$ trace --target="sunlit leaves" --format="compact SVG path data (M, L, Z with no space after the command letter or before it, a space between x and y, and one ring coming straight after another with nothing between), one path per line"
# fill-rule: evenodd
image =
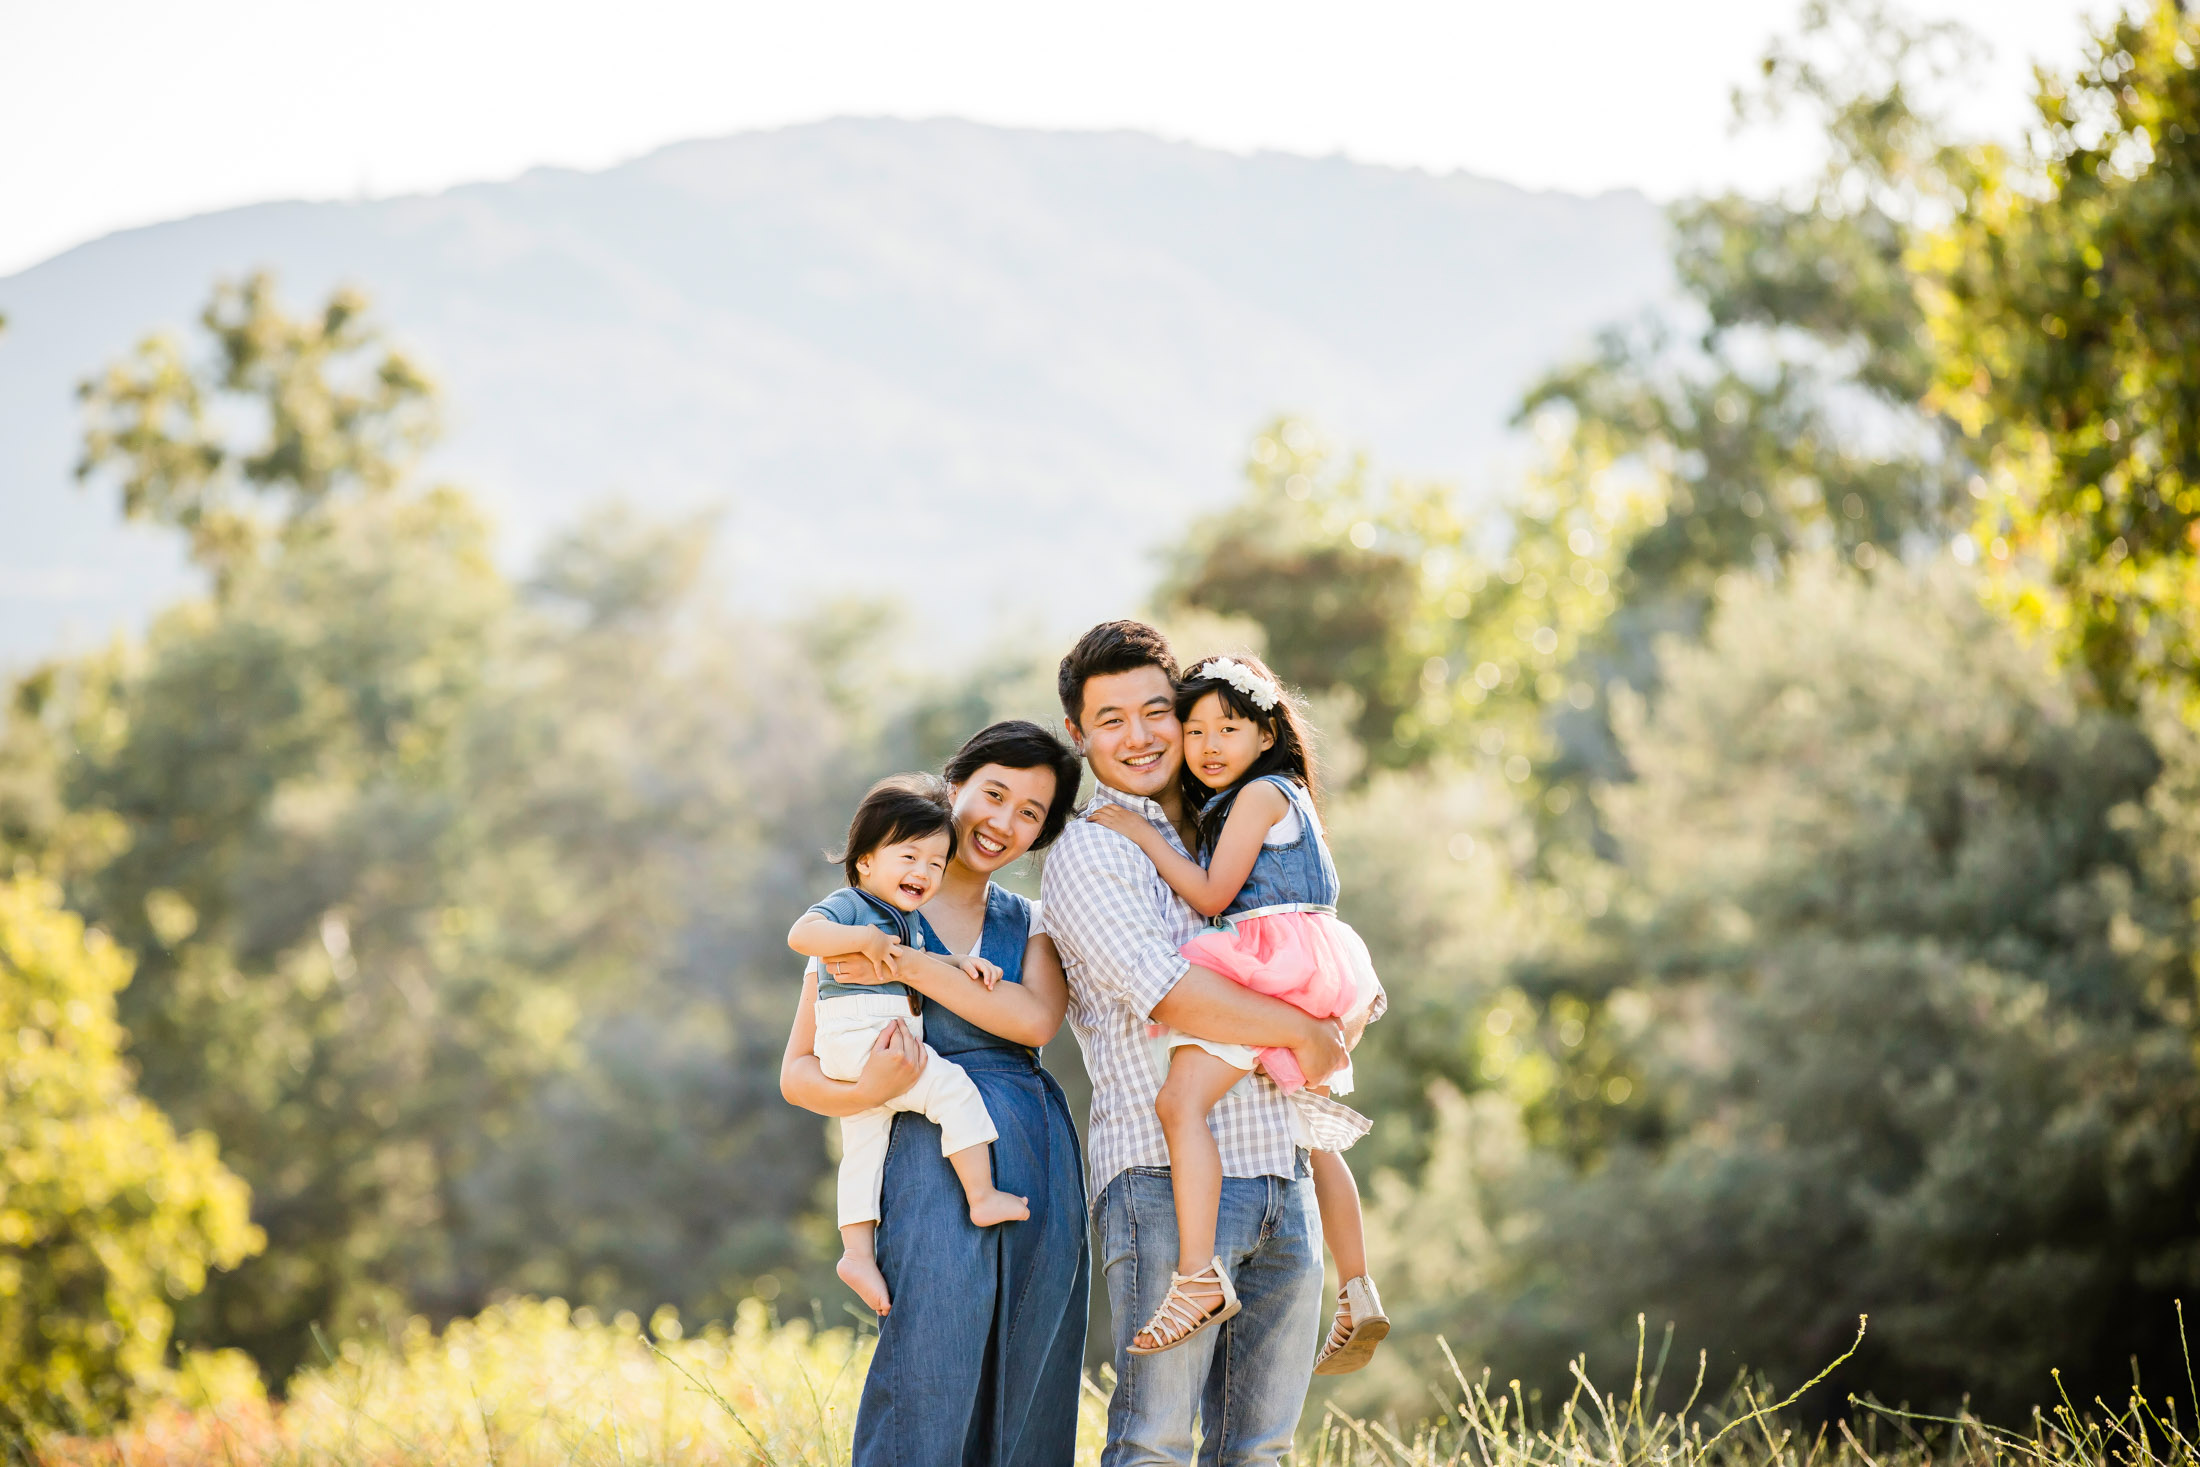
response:
M1942 357L1936 398L1993 461L1977 539L2004 542L2013 553L1988 558L2014 611L2049 631L2110 703L2130 707L2148 686L2171 685L2189 700L2200 682L2200 301L2200 73L2193 64L2200 24L2166 0L2145 14L2116 20L2073 75L2042 77L2037 151L2019 164L1989 149L1975 155L1960 217L1921 255L1935 282L1932 323ZM2030 581L2034 569L2045 578L2046 595Z
M113 1421L141 1393L161 1388L174 1303L203 1289L210 1269L233 1267L261 1247L261 1234L247 1220L247 1189L220 1162L209 1134L178 1137L165 1116L135 1093L114 1011L115 992L130 981L130 964L110 940L58 909L55 892L32 878L0 881L0 1430L30 1425L98 1427Z

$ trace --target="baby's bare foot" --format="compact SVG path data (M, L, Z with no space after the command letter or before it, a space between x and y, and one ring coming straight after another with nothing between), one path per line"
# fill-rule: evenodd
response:
M881 1271L873 1258L845 1253L835 1268L840 1279L857 1293L864 1303L882 1317L890 1311L890 1300L887 1286Z
M1012 1221L1029 1219L1030 1214L1026 1198L996 1190L971 1203L969 1215L974 1225L984 1227Z

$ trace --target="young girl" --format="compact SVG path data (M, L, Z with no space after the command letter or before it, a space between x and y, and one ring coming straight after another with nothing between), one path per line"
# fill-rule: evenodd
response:
M954 851L957 836L944 785L928 775L884 779L865 796L851 821L842 861L850 885L832 893L799 918L789 933L789 947L816 960L862 953L887 973L900 973L913 962L946 961L991 989L1001 971L982 957L928 956L911 915L934 895ZM1029 1218L1027 1199L1000 1191L993 1184L991 1144L999 1135L975 1083L964 1069L926 1046L922 1074L912 1087L884 1105L841 1120L843 1155L838 1178L838 1220L845 1251L836 1272L877 1314L887 1314L891 1299L874 1251L883 1173L895 1111L920 1112L940 1126L942 1150L962 1183L972 1223L980 1227ZM860 986L834 982L819 972L815 1053L828 1078L856 1080L881 1030L898 1018L920 1042L923 1032L918 999L899 981Z
M1198 844L1205 868L1176 851L1160 830L1127 808L1102 802L1089 817L1135 842L1188 905L1220 922L1181 949L1189 961L1323 1018L1352 1019L1367 1013L1381 991L1364 944L1334 913L1339 881L1313 804L1314 770L1301 716L1272 673L1257 658L1208 658L1180 682L1175 706L1183 726L1187 804L1198 805ZM1235 1290L1214 1250L1222 1164L1206 1118L1215 1103L1257 1064L1299 1105L1300 1137L1307 1142L1324 1233L1343 1277L1338 1314L1314 1368L1319 1375L1362 1369L1390 1328L1366 1266L1360 1203L1352 1174L1337 1153L1369 1128L1365 1119L1327 1096L1350 1091L1350 1066L1311 1094L1291 1051L1221 1044L1169 1032L1170 1064L1157 1104L1170 1155L1181 1254L1169 1294L1130 1347L1137 1355L1164 1351L1238 1312Z

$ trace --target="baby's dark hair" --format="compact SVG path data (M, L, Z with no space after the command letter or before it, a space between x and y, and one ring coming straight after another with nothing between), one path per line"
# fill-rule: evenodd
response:
M919 773L889 776L873 785L856 809L847 832L842 852L827 858L841 863L848 886L859 885L858 862L884 846L940 833L947 835L949 860L954 857L957 837L946 784L936 776Z
M1201 849L1212 850L1237 795L1249 784L1271 774L1283 774L1300 784L1311 798L1319 799L1319 787L1310 731L1302 703L1259 658L1242 653L1224 657L1209 657L1194 664L1177 684L1175 708L1180 721L1189 718L1194 707L1209 693L1219 696L1229 711L1273 735L1274 742L1229 788L1214 792L1194 777L1188 759L1179 777L1187 808L1198 809L1197 828ZM1273 706L1265 710L1246 692L1216 670L1218 663L1234 662L1277 691Z

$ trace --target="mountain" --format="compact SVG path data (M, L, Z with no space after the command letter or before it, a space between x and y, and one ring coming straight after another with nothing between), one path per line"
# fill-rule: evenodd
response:
M671 146L601 173L550 169L422 197L252 206L116 233L0 281L0 665L135 624L188 583L168 536L118 526L111 496L74 487L75 383L153 328L186 328L216 278L271 266L294 309L347 280L370 291L380 317L446 388L449 431L430 468L490 506L514 558L592 503L617 495L655 513L723 507L718 569L736 602L776 611L850 591L898 596L942 646L972 645L1006 622L1055 630L1134 607L1153 576L1154 553L1197 512L1231 497L1247 437L1273 411L1300 410L1397 467L1458 477L1484 475L1508 450L1504 418L1524 382L1608 322L1660 300L1670 288L1660 213L1639 194L1538 194L1487 180L1272 154L1238 156L1136 134L1023 132L954 121L842 120Z

